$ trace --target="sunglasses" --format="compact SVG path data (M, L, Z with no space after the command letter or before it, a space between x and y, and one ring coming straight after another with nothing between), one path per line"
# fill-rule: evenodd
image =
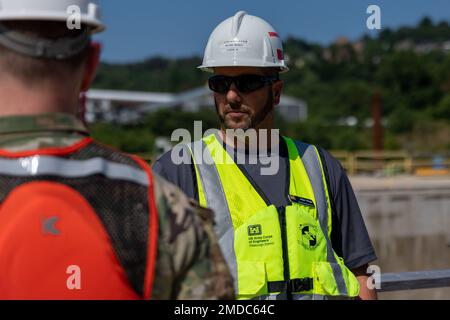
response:
M279 76L267 76L251 74L246 75L242 75L231 77L232 76L217 75L210 77L208 83L211 90L215 92L223 94L227 93L230 89L233 82L240 93L248 93L259 89L267 85L279 80Z

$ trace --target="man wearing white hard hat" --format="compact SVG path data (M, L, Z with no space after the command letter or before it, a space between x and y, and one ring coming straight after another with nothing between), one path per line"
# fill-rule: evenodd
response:
M216 109L221 125L218 131L188 145L163 155L152 168L167 179L176 184L189 196L214 210L216 225L215 230L233 277L237 299L320 299L351 298L376 299L376 292L368 287L367 267L376 257L350 183L338 161L322 148L279 135L274 124L275 107L279 104L283 85L278 75L287 71L281 39L273 27L261 18L240 11L217 26L210 36L200 69L214 73L209 79L209 87L214 93ZM267 171L265 165L277 160L277 171ZM191 161L180 161L176 156L181 150L180 157ZM256 143L252 143L251 138L256 136Z
M124 154L94 141L83 124L77 117L80 92L88 89L98 63L99 47L91 43L91 35L104 29L99 14L99 7L94 0L0 0L0 271L0 299L205 299L234 297L230 276L214 235L209 211L192 202L176 187L153 174L148 165L137 157Z

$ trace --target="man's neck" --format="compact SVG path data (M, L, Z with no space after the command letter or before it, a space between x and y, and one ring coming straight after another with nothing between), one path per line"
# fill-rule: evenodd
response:
M60 112L75 114L78 107L78 98L73 89L67 89L62 85L57 88L54 86L43 84L38 87L27 87L15 81L0 81L0 116L25 115L33 115L45 113Z

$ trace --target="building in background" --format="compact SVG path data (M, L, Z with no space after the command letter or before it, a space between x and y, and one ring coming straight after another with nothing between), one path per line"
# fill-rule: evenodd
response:
M176 94L168 93L126 91L110 90L102 90L94 89L87 92L86 119L88 123L103 121L124 124L138 123L144 114L167 108L181 108L182 110L195 112L203 108L210 108L214 111L214 101L212 92L206 87L201 87ZM306 102L300 99L288 96L283 96L277 109L277 111L285 121L290 122L303 121L307 119L307 106Z

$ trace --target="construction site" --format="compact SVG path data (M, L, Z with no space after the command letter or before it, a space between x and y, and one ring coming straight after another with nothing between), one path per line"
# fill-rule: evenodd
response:
M218 2L213 6L205 0L195 3L177 0L162 2L135 1L124 9L123 2L88 0L0 0L0 300L228 300L230 305L236 300L384 300L450 300L450 19L450 2L375 1L371 5L352 0L345 4L325 0L309 3L290 1L276 7L270 1ZM175 307L171 315L207 315L209 308L182 304ZM222 305L226 312L249 312L247 307ZM276 310L261 303L263 312Z
M330 150L334 157L338 159L348 174L353 187L370 236L375 248L378 258L373 264L380 268L381 278L374 274L374 280L381 281L379 292L379 299L448 299L450 293L450 153L437 155L415 154L404 151L390 151L382 150L382 129L378 101L374 98L372 107L373 115L373 150L348 151L338 150ZM212 95L205 89L193 90L192 94L180 95L184 100L166 94L164 104L159 100L161 93L147 93L140 97L149 101L130 100L135 93L109 91L103 98L95 90L87 95L92 99L87 110L101 119L116 115L119 122L129 119L137 119L143 114L166 108L179 108L207 106L212 109L213 101ZM139 154L151 164L162 154L170 150L172 146L170 139L162 137L155 141L155 152ZM292 112L286 115L289 119L307 120L307 104L303 101L288 100L293 105L280 104L284 110L296 110L295 117ZM114 110L114 104L121 106ZM138 107L147 103L147 107ZM387 273L387 278L382 277Z

